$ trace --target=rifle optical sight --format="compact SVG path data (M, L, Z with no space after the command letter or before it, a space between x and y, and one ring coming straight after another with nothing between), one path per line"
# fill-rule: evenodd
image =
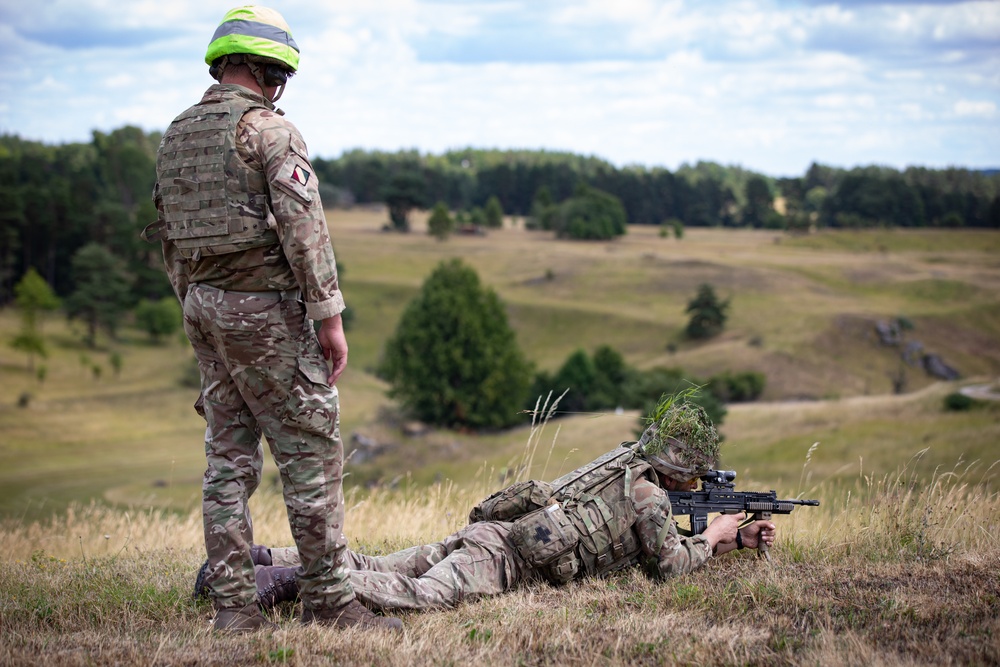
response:
M710 470L700 478L704 482L712 484L728 484L734 482L736 475L736 471L716 470Z

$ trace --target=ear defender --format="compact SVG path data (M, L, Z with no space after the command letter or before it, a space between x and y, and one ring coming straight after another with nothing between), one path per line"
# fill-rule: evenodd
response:
M267 64L264 70L264 83L268 86L283 86L287 83L290 73L287 69L275 64Z

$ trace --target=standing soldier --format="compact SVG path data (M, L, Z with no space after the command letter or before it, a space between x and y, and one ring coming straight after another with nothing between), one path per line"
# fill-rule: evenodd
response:
M157 181L153 195L159 218L142 233L147 240L161 240L168 276L183 306L185 330L196 352L203 387L196 408L207 422L203 509L208 566L203 580L216 609L214 629L241 633L274 626L258 611L252 554L253 534L247 503L260 482L263 431L279 470L292 533L302 562L294 573L304 605L302 623L401 629L400 620L376 616L356 600L344 564L343 449L339 431L339 402L335 383L347 364L348 349L341 319L344 303L338 284L335 261L315 176L299 131L273 106L299 64L299 50L282 15L272 9L250 5L228 11L211 40L205 58L217 83L207 90L200 102L177 116L164 135L157 154ZM321 321L317 336L311 321Z

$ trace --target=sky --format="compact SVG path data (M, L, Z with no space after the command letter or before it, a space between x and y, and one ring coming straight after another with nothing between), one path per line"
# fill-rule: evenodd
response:
M272 0L267 4L283 13L302 52L300 69L278 104L303 133L312 155L332 159L353 148L436 153L467 147L558 150L599 157L621 166L634 164L672 169L705 159L777 176L802 175L812 162L847 168L859 165L1000 168L1000 1L796 0ZM0 132L50 143L89 141L93 130L108 131L127 125L161 131L212 83L202 58L220 18L239 1L195 0L0 0Z

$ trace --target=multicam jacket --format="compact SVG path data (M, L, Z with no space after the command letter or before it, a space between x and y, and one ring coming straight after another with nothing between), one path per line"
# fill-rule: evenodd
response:
M161 239L167 271L177 296L183 301L190 283L202 283L225 290L253 292L301 290L310 319L322 320L342 312L344 304L338 283L335 260L315 175L305 144L297 129L264 97L236 84L213 84L199 103L180 115L165 133L158 152L157 180L153 196L160 218L145 234L150 240Z
M512 538L522 556L552 581L560 583L582 575L597 575L642 562L653 575L666 577L687 573L702 565L713 554L705 536L683 537L679 535L667 493L659 487L651 467L631 446L623 445L550 483L531 481L520 483L498 492L473 509L469 522L489 520L513 521ZM560 554L558 544L566 545Z

